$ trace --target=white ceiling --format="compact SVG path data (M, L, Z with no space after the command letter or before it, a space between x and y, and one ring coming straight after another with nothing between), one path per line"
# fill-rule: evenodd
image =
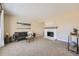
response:
M2 3L3 9L5 9L6 12L5 13L9 15L13 15L17 17L24 18L25 18L29 19L27 18L32 19L39 19L37 18L41 19L48 18L60 15L65 13L70 12L78 11L79 9L79 4L69 4L65 3L61 4L53 3L34 3L36 4L32 3L4 3L3 5Z

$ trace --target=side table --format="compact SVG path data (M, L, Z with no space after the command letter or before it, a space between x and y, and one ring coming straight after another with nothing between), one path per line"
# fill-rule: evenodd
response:
M73 51L73 52L76 52L77 55L79 51L78 44L79 44L78 41L79 40L79 36L78 35L70 35L68 36L68 51ZM75 41L76 41L76 44L74 46L73 45L71 45L73 42L72 42L72 38L74 36L76 37L76 40ZM70 49L70 46L73 46L73 48L76 48L76 51L74 51L73 49ZM74 47L74 46L76 46Z

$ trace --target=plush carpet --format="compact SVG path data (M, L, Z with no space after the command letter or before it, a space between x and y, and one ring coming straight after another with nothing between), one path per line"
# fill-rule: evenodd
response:
M45 39L41 37L37 37L39 38L35 38L33 42L32 40L30 43L28 41L24 40L10 43L1 48L0 49L0 56L74 56L78 55L72 52L67 50L67 43L61 42L62 41L53 40Z

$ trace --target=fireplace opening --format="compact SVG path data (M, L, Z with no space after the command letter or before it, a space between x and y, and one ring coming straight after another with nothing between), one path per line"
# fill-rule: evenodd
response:
M47 36L54 37L54 32L47 32Z

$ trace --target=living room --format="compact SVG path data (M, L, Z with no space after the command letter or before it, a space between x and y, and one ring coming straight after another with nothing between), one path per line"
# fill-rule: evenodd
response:
M65 43L69 42L68 41L68 36L73 30L75 28L79 29L79 25L78 21L79 17L79 4L54 4L52 3L48 4L50 3L45 4L41 3L42 4L36 3L38 4L29 4L25 3L27 4L19 3L20 4L16 3L12 3L8 4L9 3L6 3L2 4L2 6L5 12L4 17L4 37L7 34L11 36L12 38L15 32L34 32L36 35L36 37L34 41L29 43L31 44L36 41L36 43L33 43L37 45L36 47L40 47L41 45L42 44L44 43L49 47L53 46L51 45L48 46L47 44L49 43L50 45L53 41L54 45L55 45L56 41L55 43L56 39L58 43L59 40L60 43L59 43L60 45L59 46L60 48L64 42L64 44L65 48L64 48L62 53L60 52L59 51L63 48L61 48L57 51L60 53L58 54L54 54L56 53L54 52L58 53L56 51L56 49L55 52L53 51L53 54L52 51L47 52L44 54L43 55L61 55L65 54L63 55L76 55L72 53L67 51L65 51L69 53L67 54L68 53L64 54L65 53L64 49L68 50L67 49L67 43L65 46ZM6 45L13 44L16 46L15 44L16 44L19 42L25 42L23 41L25 40L20 40L22 41L14 41L11 43L10 43ZM31 54L32 53L28 54L24 54L24 55L42 55L42 54L41 53L37 54L38 53L34 54L33 54L34 52ZM2 55L8 55L7 53L9 52L7 52L4 54ZM13 55L20 55L18 54L14 54L16 53L12 54ZM44 41L46 39L48 40L45 42ZM17 45L16 49L19 46ZM40 39L42 41L39 41ZM47 43L46 43L47 41L49 42ZM61 44L60 44L61 42L63 43ZM24 45L26 43L22 44ZM43 48L45 46L44 44ZM58 45L57 47L55 46L57 49ZM41 50L39 49L38 49L39 51ZM9 56L11 54L10 52ZM39 44L37 43L40 42ZM5 46L4 44L4 46L3 49ZM13 46L12 48L14 49ZM39 40L37 40L38 38ZM43 42L42 40L43 38ZM29 42L27 42L25 41L27 43ZM50 48L49 50L51 50ZM40 43L40 46L39 45Z

